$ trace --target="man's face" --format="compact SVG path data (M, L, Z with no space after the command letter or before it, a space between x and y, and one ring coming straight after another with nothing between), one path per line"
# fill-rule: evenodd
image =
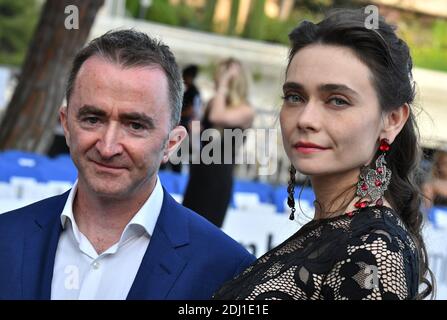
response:
M60 115L67 143L70 149L71 156L79 171L79 187L102 197L125 198L147 192L153 187L161 161L167 161L170 154L181 141L184 136L181 128L170 129L171 111L168 96L168 83L164 71L158 67L146 67L124 68L101 57L93 56L86 60L78 73L68 107L61 108Z

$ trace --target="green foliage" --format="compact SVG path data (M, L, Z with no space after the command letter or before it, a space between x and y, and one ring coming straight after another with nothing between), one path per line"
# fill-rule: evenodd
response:
M33 0L17 0L13 1L9 0L0 0L0 64L3 64L19 66L21 65L25 57L29 43L39 16L39 5Z
M303 20L320 21L327 10L333 7L356 7L363 6L366 2L358 0L296 0L294 9L286 22L266 17L264 12L265 0L254 0L247 21L241 36L247 38L288 45L288 33ZM422 18L417 14L401 12L398 22L399 35L408 43L415 65L419 67L447 71L447 21L443 19ZM213 25L213 18L217 0L211 0L205 1L205 6L199 9L190 7L183 0L180 5L173 6L166 0L153 0L151 6L148 10L145 18L156 22L196 29L204 31L212 31L216 29ZM228 29L220 31L230 35L236 35L237 16L240 0L232 0L230 19ZM140 11L139 0L126 0L127 11L134 17L139 17ZM30 1L26 0L16 1L0 0L0 18L2 4L8 4L12 7ZM9 35L17 35L16 31L3 32L3 19L0 19L0 40L5 33L11 38L10 43L14 41L14 37ZM2 49L0 53L0 63L4 46L2 41Z
M182 4L176 7L176 14L178 19L179 25L187 28L196 29L201 29L202 27L201 21L198 17L198 13L191 7L183 3Z
M153 0L152 4L147 10L144 18L151 21L176 26L180 26L195 29L204 29L202 19L199 19L198 13L191 7L182 2L181 4L174 6L170 5L168 1L164 0ZM129 15L135 18L139 18L142 13L141 9L140 0L126 0L126 10ZM209 28L210 32L211 28Z
M175 7L171 6L168 1L164 0L153 0L152 4L149 8L146 15L146 19L157 22L176 26L179 25L179 18L176 11L177 11Z
M139 16L140 4L139 0L126 0L126 9L128 13L129 14L133 17L137 17Z
M202 25L204 30L211 31L212 31L213 19L214 13L216 6L217 1L215 0L208 0L207 2L206 0L205 10L203 19L203 23Z
M265 0L258 0L254 2L250 12L248 19L246 23L244 33L243 31L243 36L247 38L256 39L262 40L264 36L266 17L264 12Z
M289 21L284 22L277 19L266 18L265 30L261 40L276 43L288 44L288 34L292 29L293 27Z
M424 47L420 48L415 47L411 52L415 65L422 68L437 70L447 72L447 49L441 50L442 49Z
M239 8L240 0L233 0L232 2L231 9L229 25L227 34L228 33L230 35L234 35L236 34L236 30L237 20Z
M433 46L438 49L442 49L447 50L447 20L437 19L434 23L432 31L433 42Z
M423 24L415 20L407 25L403 24L401 29L400 27L400 34L410 47L411 53L415 66L434 70L447 71L447 21L443 19L437 19L431 22Z

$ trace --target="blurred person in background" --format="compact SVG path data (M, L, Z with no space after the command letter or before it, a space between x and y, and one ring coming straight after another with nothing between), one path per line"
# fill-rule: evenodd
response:
M188 184L184 196L183 205L199 213L217 226L221 227L231 199L233 183L233 175L236 153L241 146L237 139L224 139L224 129L246 129L251 127L254 117L254 111L248 100L248 76L240 61L230 58L219 63L214 76L215 86L215 93L209 102L205 110L201 125L203 131L210 129L216 129L217 135L212 137L211 141L204 143L203 147L213 145L212 149L220 151L220 155L210 154L212 159L211 163L201 158L199 164L191 164ZM225 154L229 149L232 154ZM225 161L226 157L232 161Z
M437 150L434 155L432 165L431 174L428 181L423 184L423 193L426 198L424 200L425 207L428 209L434 206L443 206L447 207L447 151L441 150Z
M195 83L195 80L197 76L200 68L196 65L187 65L183 70L182 74L185 87L183 98L182 108L181 115L180 124L186 128L188 135L192 134L191 133L191 124L193 120L200 120L202 106L201 99L201 95L199 90ZM182 163L171 163L169 160L166 164L161 166L161 169L166 169L170 168L173 172L181 173L182 169ZM191 146L191 137L182 141L182 143L189 144L188 148L189 148L191 154L190 144ZM180 147L177 152L180 154L181 150L187 149Z
M180 124L186 128L189 133L191 129L191 121L195 120L199 120L201 116L201 95L199 90L195 83L195 80L198 74L199 70L198 65L189 65L184 68L182 73L185 86Z
M167 46L134 29L109 32L93 40L75 56L66 89L67 106L60 109L60 116L70 154L78 170L78 178L72 189L61 195L0 215L0 299L208 299L223 282L230 279L250 264L255 259L244 248L202 217L177 203L163 188L158 177L159 165L166 161L186 136L186 129L179 125L183 88L181 75L173 55Z
M343 9L334 11L318 24L304 21L289 34L291 48L283 87L284 101L280 114L281 130L286 153L291 162L288 205L292 208L291 219L295 216L295 171L308 175L316 198L314 219L277 247L264 255L238 277L225 285L214 295L216 299L239 299L354 300L423 299L432 292L433 276L429 282L428 259L421 231L423 219L420 190L415 183L415 171L421 152L418 142L412 104L415 96L411 57L406 43L397 37L393 27L379 17L376 30L365 26L368 16L363 8L356 10Z

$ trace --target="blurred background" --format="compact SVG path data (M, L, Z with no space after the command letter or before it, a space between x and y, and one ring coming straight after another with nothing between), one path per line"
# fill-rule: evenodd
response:
M289 222L285 200L289 163L283 151L278 118L281 90L287 58L288 33L303 19L319 22L327 10L336 7L362 7L369 4L377 5L382 16L399 27L397 32L409 45L414 62L414 78L417 83L417 117L424 154L421 164L419 181L421 185L431 178L437 156L447 150L447 0L233 0L80 0L76 1L54 0L0 0L0 213L70 189L78 174L70 159L58 121L57 110L64 102L65 82L73 55L89 40L116 28L135 28L161 40L171 47L181 68L193 65L199 69L194 83L200 92L201 108L211 98L214 90L213 74L219 61L231 57L237 58L249 72L250 83L249 100L256 111L253 128L276 129L277 155L270 160L271 174L260 174L260 163L237 165L231 203L224 221L223 230L242 243L257 256L277 245L292 234L313 215L313 195L308 186L303 186L297 222ZM439 299L447 299L447 248L444 244L447 238L447 203L435 203L425 210L427 221L425 230L431 266L437 277ZM161 181L170 193L181 203L188 178L188 165L183 165L180 170L171 171L168 167L160 172ZM251 142L256 135L248 135L246 143L248 153L264 152L263 147ZM299 174L298 181L303 184L305 176Z

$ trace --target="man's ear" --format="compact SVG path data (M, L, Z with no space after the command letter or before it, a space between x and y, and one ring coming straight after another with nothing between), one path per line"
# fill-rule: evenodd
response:
M69 142L70 138L70 134L68 128L68 122L67 124L68 118L68 110L67 106L61 106L59 110L59 112L60 122L63 129L66 142L67 146L70 147Z
M176 126L169 134L167 144L164 150L164 154L162 159L162 163L166 163L169 159L172 153L174 153L181 143L185 138L187 136L187 132L185 127L183 126Z
M382 130L381 138L387 138L391 144L400 132L407 121L409 117L410 113L410 107L406 102L405 104L396 109L386 113L383 117L384 126Z

